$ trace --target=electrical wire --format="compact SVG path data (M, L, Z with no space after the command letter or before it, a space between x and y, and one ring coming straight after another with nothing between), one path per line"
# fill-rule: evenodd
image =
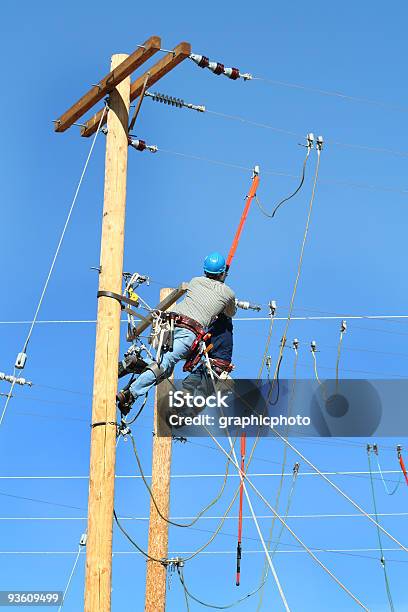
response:
M374 484L371 476L371 468L372 470L370 454L372 448L368 446L367 451L368 462L370 474L370 481L372 497L374 512L377 524L377 536L380 550L381 554L380 562L383 569L384 574L384 578L387 596L391 612L394 612L394 607L390 587L388 575L386 567L386 563L383 549L381 533L379 527L379 520L377 512L377 506L376 502Z
M141 554L148 560L156 562L162 564L166 565L165 560L163 559L158 559L150 555L136 543L126 530L122 526L117 516L115 509L114 508L113 513L114 519L116 524L122 533L126 538L137 550Z
M60 516L56 517L26 516L13 517L1 516L0 521L87 521L87 516L72 517ZM343 513L335 514L321 514L287 515L286 519L318 519L345 518L363 518L365 514L357 513L351 514ZM378 516L385 517L399 517L404 518L408 516L408 512L388 512L380 513L379 511ZM128 516L117 517L122 521L149 521L150 516L138 516L134 517ZM257 515L258 520L268 520L275 516L271 514L263 515ZM222 516L204 516L199 520L219 520ZM195 518L191 516L181 516L177 517L171 517L176 520L183 520ZM226 520L237 520L237 515L229 515ZM252 520L251 515L243 515L243 520ZM221 535L230 535L235 538L237 535L224 532L220 532ZM258 539L247 536L247 539L258 540ZM195 528L198 531L204 531L206 530ZM32 499L31 501L42 501L40 500ZM371 512L370 516L375 516ZM281 545L290 545L283 543Z
M364 555L352 554L350 553L367 552L377 552L379 548L362 548L337 549L315 548L311 549L318 553L341 554L370 559L374 560L378 562L378 557L373 557ZM33 550L27 551L22 550L18 551L10 551L0 550L0 555L74 555L78 551L37 551ZM203 552L203 555L232 555L237 552L234 550L212 550ZM306 550L278 550L275 554L307 554ZM138 551L113 551L112 556L121 555L143 554ZM264 551L260 549L258 550L247 550L244 554L260 554L264 555ZM382 549L387 552L397 552L401 550L395 547L391 547ZM408 563L408 560L389 559L388 562L392 561L396 563ZM183 554L187 554L191 551L182 551Z
M284 445L283 454L281 476L275 500L274 508L278 513L281 494L283 486L287 455L287 447ZM293 380L289 404L288 407L288 418L291 414L295 393L298 353L298 351L295 347L295 356L294 363ZM263 574L261 579L259 600L257 608L257 612L261 609L265 590L264 586L265 586L268 576L268 566L264 562ZM285 521L287 520L298 472L298 469L294 474L287 502L285 513ZM271 545L276 518L277 517L273 516L268 539L268 549ZM284 528L282 524L281 527L278 538L272 553L272 558L282 538ZM286 431L286 436L288 433L288 428Z
M227 483L229 470L230 461L226 461L226 469L221 487L219 491L212 501L205 506L194 518L194 519L187 523L179 523L174 521L163 515L156 501L151 488L145 476L138 452L133 434L131 432L127 434L131 440L134 454L141 476L143 482L148 492L154 506L158 514L162 520L173 526L183 528L188 528L192 526L212 507L221 499Z
M236 115L231 115L224 113L213 111L207 109L205 113L225 119L237 121L241 123L269 130L292 137L301 138L302 136L295 132L281 128L278 128L274 126ZM326 139L326 142L338 147L362 150L375 153L386 154L402 157L408 157L408 151L397 150L381 147L376 147L369 145L354 143L345 143L330 139Z
M79 544L77 554L75 558L73 566L70 574L65 588L63 592L62 600L61 604L58 609L58 612L61 612L63 607L65 604L66 597L72 580L74 574L81 554L81 547Z
M395 193L406 196L408 195L408 189L403 189L385 186L372 185L363 183L358 183L341 179L335 179L325 178L320 181L322 184L331 185L374 191L380 191L392 193ZM252 168L235 163L223 160L217 160L196 155L169 150L160 148L158 152L171 155L181 158L189 159L238 170L247 172L252 170ZM263 169L263 174L294 179L298 180L298 176L285 172Z
M183 568L178 565L177 568L177 572L185 595L185 599L187 603L187 610L189 610L188 603L188 598L190 598L201 605L208 608L222 610L229 609L238 605L243 602L247 600L254 595L259 591L260 587L258 587L244 596L233 602L229 604L222 605L210 604L200 599L196 596L191 593L187 587L185 583Z
M258 198L257 194L255 194L255 199L259 209L265 216L269 218L273 218L280 207L286 202L293 198L300 190L304 184L306 167L309 156L311 150L311 146L307 145L307 152L303 164L301 178L300 182L295 191L288 196L279 201L275 206L271 214L265 210Z
M92 140L91 146L87 157L71 204L57 245L42 291L25 341L22 348L21 353L25 353L29 343L49 284L65 235L67 229L77 200L81 186L87 170L103 120L107 111L107 105L105 104L96 133ZM12 394L15 384L15 380L11 385L0 419L0 427L3 422ZM16 370L15 365L13 371L13 376L15 376Z
M382 108L402 112L408 112L408 107L397 106L389 103L377 100L349 95L341 92L306 86L301 84L285 82L266 78L253 76L252 81L260 81L271 84L275 86L283 87L305 91L331 97L336 97L344 100L381 107Z
M248 477L246 473L242 473L245 480L251 487L259 497L267 506L292 535L296 540L308 553L337 584L359 605L368 612L368 608L334 575L316 556L312 551L295 533L281 516L277 513L273 507ZM226 452L224 448L220 445L218 441L206 427L204 426L208 434L213 440L219 449L225 454ZM239 465L234 455L231 461L239 471Z
M394 495L398 489L402 481L402 472L400 472L398 481L396 482L395 487L391 490L389 489L383 476L383 472L380 465L379 460L377 454L376 457L378 467L378 471L380 474L386 493L390 496ZM370 473L370 477L373 481L372 473Z
M345 316L349 319L358 320L381 320L388 321L401 319L404 323L408 318L408 314L383 315L354 315L319 316L291 316L292 321L339 321L343 320ZM89 320L38 320L35 324L96 324L96 319ZM247 317L234 317L234 321L245 322L270 321L270 317ZM370 331L378 331L388 333L393 333L399 335L408 335L408 332L401 332L393 330L388 330L376 328L369 328L355 327L355 329L364 329ZM28 324L32 321L26 320L13 321L0 321L0 325ZM288 316L274 317L275 321L286 321ZM122 324L128 323L126 318L121 321Z

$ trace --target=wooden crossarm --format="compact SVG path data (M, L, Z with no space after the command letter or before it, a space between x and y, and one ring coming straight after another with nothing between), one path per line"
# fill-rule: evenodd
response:
M163 311L167 310L179 299L184 295L187 289L187 283L182 283L179 287L171 291L168 296L157 305L156 309ZM152 314L149 314L145 319L134 328L133 333L133 337L137 337L147 329L151 324L153 320Z
M147 87L151 86L159 80L184 60L191 54L191 45L186 42L182 42L173 49L173 51L167 54L140 77L131 84L130 100L133 101L140 96L148 72L149 76L147 83ZM99 124L103 111L101 110L89 120L81 130L81 136L88 137L94 134ZM102 123L107 121L106 114Z
M55 132L64 132L74 123L97 103L113 90L116 86L126 78L157 52L161 49L161 38L157 36L152 36L146 41L113 70L83 96L55 122Z

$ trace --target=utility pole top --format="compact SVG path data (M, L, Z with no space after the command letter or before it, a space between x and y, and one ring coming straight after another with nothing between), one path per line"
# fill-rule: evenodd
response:
M59 118L55 122L55 132L64 132L98 102L111 92L120 83L130 75L154 54L160 50L161 44L161 38L157 36L152 36L139 47L130 55L126 57L118 66L113 69L76 102Z
M160 61L155 64L139 78L131 84L130 97L131 102L138 98L141 94L145 86L147 88L153 85L190 55L191 51L191 43L183 42L176 46L173 50L166 54ZM100 110L87 122L81 131L81 136L86 137L93 135L96 131L102 116L103 110ZM102 120L102 126L106 121L106 117Z

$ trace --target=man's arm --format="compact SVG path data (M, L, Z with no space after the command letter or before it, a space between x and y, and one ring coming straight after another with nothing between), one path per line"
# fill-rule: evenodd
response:
M235 294L234 293L229 287L225 288L228 289L228 302L223 311L223 312L226 316L231 318L235 315L237 310Z

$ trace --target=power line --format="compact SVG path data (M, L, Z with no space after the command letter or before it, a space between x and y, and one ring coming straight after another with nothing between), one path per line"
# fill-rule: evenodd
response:
M24 475L8 476L0 475L0 480L87 480L89 476L83 475ZM339 476L356 475L369 475L370 471L328 471L324 472L299 472L298 477L306 477L310 476L314 477L320 475L335 475ZM199 474L171 474L171 479L206 478L217 478L224 477L226 473L201 473ZM264 473L260 472L247 474L248 477L279 477L283 474L281 472L269 473ZM116 475L115 479L142 479L142 475L133 474L128 475ZM372 474L399 474L401 470L383 470L380 472L377 470L373 470ZM230 473L227 478L240 478L239 473ZM284 472L283 476L288 477L293 477L293 472ZM145 479L150 479L152 475L144 475Z
M399 314L391 315L381 314L379 315L319 315L297 316L292 316L291 321L333 321L346 319L355 320L382 320L386 321L393 320L408 320L408 314ZM36 321L36 324L96 324L96 319L79 319L77 320L40 320ZM234 321L242 321L246 322L253 321L270 321L270 317L247 317L234 317ZM0 321L0 325L7 325L30 324L29 320L12 320L8 321ZM288 317L280 317L276 316L273 320L280 321L286 321ZM121 323L127 323L127 320L123 319ZM379 330L382 331L389 331L387 330ZM401 332L393 332L397 333Z
M336 97L345 100L379 107L400 112L408 112L408 107L399 106L382 101L350 95L337 91L329 90L307 86L300 84L287 82L260 77L253 77L252 81L261 81L276 86L300 90L331 97Z
M0 550L0 555L72 555L77 554L77 551L4 551ZM312 548L311 551L318 553L337 553L360 552L376 552L380 550L377 548L354 548L336 549ZM201 555L213 555L236 554L236 550L218 550L213 551L203 551ZM274 554L307 554L307 551L303 550L277 550ZM139 555L143 553L131 550L129 551L113 551L112 555ZM245 550L241 552L243 555L248 554L264 554L264 550ZM170 551L168 555L190 554L195 551ZM383 548L384 551L392 551L403 552L399 547L390 547L388 548Z
M344 319L349 320L359 320L363 319L370 320L379 320L408 319L408 314L398 314L394 315L347 315L339 316L335 315L323 316L295 316L291 317L291 320L305 321L342 320ZM270 317L234 317L234 321L270 321ZM288 317L273 317L277 320L281 320L286 321Z
M77 566L81 552L81 545L79 545L78 548L77 555L76 557L71 571L65 588L63 592L62 602L60 606L59 607L58 612L61 612L62 608L65 603L66 596L68 592L71 582Z
M312 519L352 518L363 518L366 516L361 513L328 513L326 514L322 513L320 514L300 514L292 515L288 514L285 518L294 520L299 519L305 520ZM0 517L0 521L87 521L87 516L79 517L7 517ZM122 521L130 521L143 522L149 520L149 516L122 516L118 518ZM408 516L408 512L386 512L382 513L378 512L377 516L382 517L404 517ZM224 518L223 516L217 516L212 515L200 517L200 521L217 520ZM192 520L195 516L171 516L170 519L175 520ZM275 516L271 514L265 515L261 515L257 515L258 520L268 520ZM228 515L224 520L234 520L238 519L238 515ZM248 515L243 515L243 520L252 520L252 516ZM369 516L375 516L372 512Z
M373 191L382 191L396 193L406 196L408 195L408 190L384 186L380 186L339 179L323 178L319 180L321 184L333 185ZM211 164L247 172L251 172L252 168L224 160L217 160L201 156L159 148L160 152L178 157ZM279 176L298 180L300 176L285 172L263 169L263 174L275 176Z
M99 122L98 128L92 141L91 146L78 182L62 231L42 290L27 336L20 353L25 354L31 338L49 283L67 230L82 184L84 178L91 158L101 126L107 110L106 104ZM4 419L12 394L15 384L15 380L11 385L0 419L0 427ZM14 376L17 368L14 365L13 374Z
M224 119L237 121L241 123L269 130L299 139L303 139L304 135L284 129L273 126L250 119L236 115L231 115L206 109L206 113ZM387 148L355 143L345 143L326 138L324 142L340 147L361 150L378 153L388 154L401 157L408 157L408 151L395 150Z

